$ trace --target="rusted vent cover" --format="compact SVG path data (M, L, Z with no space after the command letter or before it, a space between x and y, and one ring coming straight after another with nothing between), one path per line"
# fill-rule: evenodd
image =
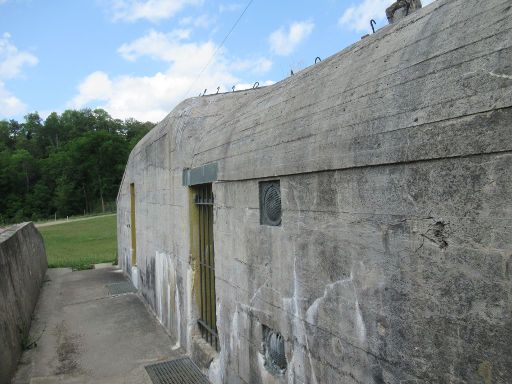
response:
M279 181L266 181L260 183L260 224L264 225L275 226L281 225L281 194Z
M199 369L190 358L186 357L155 364L145 367L146 370L153 384L210 384L209 380L205 377Z
M285 350L284 338L281 334L266 327L264 327L264 346L265 362L265 366L267 370L273 374L282 374L286 371L287 365Z

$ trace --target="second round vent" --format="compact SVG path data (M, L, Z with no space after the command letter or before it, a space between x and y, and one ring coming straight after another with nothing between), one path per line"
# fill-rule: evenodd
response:
M287 368L287 362L285 350L285 342L283 336L278 332L263 325L263 352L265 360L265 368L271 373L275 375L280 375L284 374Z
M267 181L263 182L260 182L260 225L279 226L281 223L281 194L279 181Z

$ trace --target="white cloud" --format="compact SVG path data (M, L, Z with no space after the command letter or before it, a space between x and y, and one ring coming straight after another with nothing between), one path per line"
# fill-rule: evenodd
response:
M183 26L191 26L201 28L207 28L214 23L215 19L208 15L204 14L196 17L187 17L180 19L179 24Z
M339 24L348 28L356 32L367 32L371 31L370 20L373 19L380 23L384 22L387 23L385 12L386 8L391 5L392 1L388 0L364 0L361 4L352 6L345 10L345 11L339 20ZM433 0L423 0L422 2L423 6L430 4Z
M256 83L237 83L235 86L235 91L245 90L250 89L252 89ZM266 81L262 82L257 87L268 86L276 83L275 82L270 80L268 80Z
M173 64L172 69L174 73L199 73L204 67L215 53L218 48L216 44L210 41L200 43L187 41L190 35L190 30L177 29L169 33L163 33L153 30L149 31L148 34L129 43L123 45L118 49L118 53L125 59L129 61L135 61L141 57L146 56L150 57L155 60L159 60ZM249 71L253 73L265 73L272 68L272 61L265 58L254 58L250 60L228 60L226 53L222 48L216 54L216 60L217 66L221 65L226 71Z
M182 71L187 72L194 71L199 72L216 50L216 45L212 42L199 43L191 42L184 42L188 35L184 30L176 30L167 34L151 30L148 34L128 44L124 44L118 49L118 53L127 60L134 61L143 56L148 56L156 60L160 60L174 63L174 71Z
M33 66L38 63L38 59L33 55L31 53L19 51L15 45L10 42L11 35L8 33L4 33L0 39L0 80L11 79L20 75L22 68L26 65Z
M109 99L112 95L112 83L107 74L98 70L86 77L79 87L79 94L73 98L69 105L74 108L78 108L94 100L100 100L104 101Z
M27 108L25 104L20 100L9 92L5 87L4 83L0 81L0 118L3 116L8 117L23 114Z
M81 108L87 106L101 107L117 118L133 117L139 120L157 122L164 118L174 107L187 96L196 96L206 88L208 94L216 92L218 86L221 93L231 90L232 85L241 83L236 72L243 70L251 72L268 68L270 64L264 59L257 59L240 65L241 60L229 60L224 50L220 49L197 83L196 78L217 49L217 45L210 41L200 43L185 41L188 35L181 30L174 31L166 34L152 30L146 35L130 43L124 44L117 50L125 60L134 61L144 56L167 62L169 66L166 71L146 76L124 76L110 77L102 72L95 72L86 77L79 86L77 95L68 103L71 108ZM190 95L186 94L190 89Z
M21 51L11 42L11 35L5 32L0 38L0 116L13 116L23 114L26 110L26 105L18 98L9 91L6 86L5 81L11 79L21 76L23 67L28 66L33 66L38 63L38 59L32 53Z
M204 0L109 0L108 3L113 21L127 21L131 22L144 19L154 22L161 20L170 18L187 6L201 5Z
M101 79L93 74L86 78L79 88L80 93L72 100L71 107L80 109L93 101L103 101L94 105L106 109L113 116L117 118L125 118L132 117L142 121L160 122L183 98L195 78L189 74L177 75L170 70L164 73L159 72L151 76L122 76L111 78ZM208 93L214 93L217 87L221 85L221 93L229 88L228 84L234 84L237 79L231 75L216 70L208 72L203 80L193 92L198 93L204 89L209 89ZM110 84L108 96L105 100L105 83ZM84 87L88 90L98 90L97 94L88 92L81 94Z
M269 38L270 47L273 52L279 55L286 56L292 53L302 41L310 35L314 28L314 23L307 21L300 22L294 22L287 31L283 27L273 32Z
M238 60L234 62L230 65L230 68L236 71L248 71L257 74L264 74L272 68L273 64L271 60L264 58L258 58L260 59L250 60L249 59L243 60Z
M220 13L229 12L234 12L242 9L243 5L239 3L233 3L229 4L221 4L219 7L219 11Z

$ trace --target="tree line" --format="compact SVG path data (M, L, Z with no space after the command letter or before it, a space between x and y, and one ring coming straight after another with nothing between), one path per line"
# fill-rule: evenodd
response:
M84 214L113 210L118 189L130 151L135 145L155 124L148 122L140 122L133 119L121 120L112 118L104 109L67 110L61 114L51 113L44 121L37 112L26 114L23 122L2 120L0 124L0 224L46 219L52 217L60 218L73 215Z

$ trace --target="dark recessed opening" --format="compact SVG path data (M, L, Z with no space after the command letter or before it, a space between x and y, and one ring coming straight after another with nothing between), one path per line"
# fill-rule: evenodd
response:
M260 224L272 226L280 226L282 213L281 208L281 198L280 183L277 179L273 181L265 181L259 183L260 203Z

